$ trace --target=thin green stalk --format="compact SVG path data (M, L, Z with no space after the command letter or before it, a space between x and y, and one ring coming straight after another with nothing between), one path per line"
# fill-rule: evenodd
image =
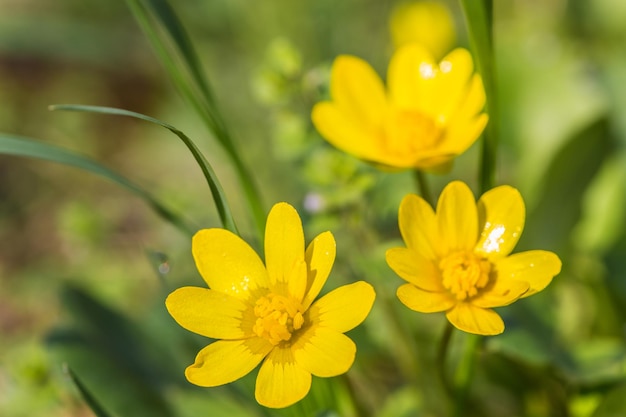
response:
M435 207L434 203L428 182L423 171L416 169L414 172L414 176L416 181L419 192L423 199L427 201L431 206Z
M486 110L489 116L489 122L484 133L484 138L482 145L479 181L483 193L495 186L496 178L498 138L499 136L496 87L496 77L494 61L493 34L493 0L460 0L465 16L472 49L474 51L478 70L481 74L487 99Z
M457 417L464 417L466 414L466 408L469 391L478 353L479 346L480 346L483 339L482 336L469 334L466 341L464 353L455 375L455 385L456 389L455 404L455 412L453 415Z
M128 5L139 25L152 45L157 55L171 77L175 86L183 97L189 103L222 146L232 161L251 211L259 236L263 233L265 222L265 211L261 201L260 195L249 171L237 152L231 137L214 101L207 82L202 73L199 60L186 33L167 1L156 2L152 1L148 2L149 6L144 5L144 2L136 0L127 0ZM164 40L150 16L149 7L158 15L161 23L165 26L164 30L174 39L169 43ZM174 57L178 55L169 51L178 47L178 53L183 59L189 71L186 75ZM173 45L168 48L168 44Z
M437 369L442 384L447 393L451 398L455 398L455 389L449 378L446 370L447 356L451 338L454 328L450 322L447 322L438 346L437 355Z

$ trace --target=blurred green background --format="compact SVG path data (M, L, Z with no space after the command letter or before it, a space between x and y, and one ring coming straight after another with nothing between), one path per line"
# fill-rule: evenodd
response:
M472 396L485 404L482 416L626 416L626 408L620 401L626 391L626 65L626 3L620 0L495 0L494 33L500 132L498 181L519 188L527 203L527 227L516 251L539 248L555 251L563 261L563 271L545 292L501 310L508 327L503 335L488 339L472 387ZM233 386L208 390L190 387L184 380L182 371L205 341L180 330L166 313L162 302L170 289L183 285L203 285L190 256L190 238L156 216L144 202L112 183L70 167L0 154L0 416L92 416L62 365L66 362L113 416L276 415L253 404L253 376ZM241 156L254 175L266 208L278 201L290 201L302 215L308 240L323 230L333 230L339 255L326 290L360 278L372 282L378 293L377 305L363 327L352 333L360 349L350 379L366 410L377 416L441 416L443 399L431 398L434 347L444 323L443 315L418 315L398 305L394 292L400 281L384 263L384 249L401 244L395 215L401 198L415 189L410 173L383 173L329 147L313 129L309 117L312 104L327 97L329 65L338 54L353 54L368 60L383 77L392 51L388 19L396 2L371 0L324 0L290 1L197 0L173 4L194 41ZM0 131L34 138L88 155L145 187L198 228L219 227L219 220L201 172L185 148L168 132L129 118L48 111L49 104L72 103L117 107L147 114L173 124L196 141L218 173L244 236L259 248L240 187L226 155L175 90L124 2L59 0L54 2L0 0ZM476 192L479 145L473 146L446 176L429 178L437 194L451 179L464 179ZM469 47L458 2L448 1L457 27L458 45ZM324 403L330 384L316 379L312 396ZM459 334L456 347L460 351L464 338ZM307 403L294 415L305 415Z

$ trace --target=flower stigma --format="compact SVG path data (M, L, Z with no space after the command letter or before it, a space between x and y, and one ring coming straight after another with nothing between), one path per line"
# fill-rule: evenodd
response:
M441 271L443 280L443 286L460 301L465 300L478 294L479 289L483 288L488 284L491 267L490 262L470 251L458 251L450 254L443 258L439 263L439 267Z
M255 304L254 313L257 318L253 330L255 334L266 339L273 345L277 345L282 342L289 341L295 331L301 329L304 323L304 318L302 314L302 309L301 304L290 298L273 293L270 293L265 296L260 297Z

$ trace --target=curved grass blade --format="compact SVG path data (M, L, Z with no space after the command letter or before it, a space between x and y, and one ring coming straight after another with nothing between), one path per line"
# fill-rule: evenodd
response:
M493 0L461 0L472 48L476 56L478 70L482 77L487 98L487 111L490 120L487 126L483 143L480 182L482 193L495 186L495 179L498 139L498 120L495 84L495 76L493 37Z
M67 364L64 364L64 369L80 393L82 397L85 402L97 417L112 417L100 404L90 392L84 385L78 377Z
M23 137L0 133L0 154L33 158L54 162L78 168L100 176L112 181L125 188L141 198L161 217L174 225L187 234L192 234L194 229L187 224L182 218L172 212L164 206L149 193L116 172L87 157L53 145Z
M108 107L80 105L54 105L49 107L50 110L57 110L74 111L94 113L123 116L130 117L146 121L158 125L167 129L180 138L190 151L203 173L211 190L212 195L218 211L223 227L228 230L236 234L239 234L238 230L226 199L226 196L216 175L211 166L194 142L182 132L173 126L159 120L143 114L121 109Z
M136 20L155 50L160 60L166 69L179 92L191 105L201 118L208 128L223 147L231 159L250 208L259 236L263 235L265 220L265 213L258 190L249 171L237 152L235 145L216 104L210 86L192 42L180 20L167 0L127 0L128 5ZM180 61L174 58L180 56Z

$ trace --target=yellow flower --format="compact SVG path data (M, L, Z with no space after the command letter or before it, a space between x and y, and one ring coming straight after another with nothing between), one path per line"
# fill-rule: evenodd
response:
M387 263L399 276L408 282L398 288L397 295L401 302L414 311L428 313L445 311L449 321L460 330L483 335L494 335L504 332L504 324L501 318L492 308L503 306L543 290L561 270L561 261L553 252L539 250L533 250L510 255L521 235L525 219L525 207L520 192L509 186L499 186L483 194L477 204L470 189L463 182L455 181L446 186L439 199L436 212L422 198L412 194L406 196L401 203L399 211L399 227L407 248L393 248L386 252Z
M469 51L460 48L453 50L440 63L436 62L429 51L421 45L413 43L402 47L395 52L390 62L387 76L388 92L373 68L360 58L346 55L337 57L332 66L330 88L332 101L317 103L312 110L312 121L322 136L335 147L366 161L393 168L416 168L428 171L441 172L449 169L454 158L468 149L482 133L487 122L488 116L481 112L486 100L482 80L478 74L473 74L473 62Z
M257 378L255 394L257 401L264 406L278 408L289 406L305 397L310 388L312 376L329 377L347 372L355 359L356 347L352 340L343 334L360 324L370 312L375 296L372 286L361 281L338 288L315 301L329 274L335 258L335 240L330 232L319 234L306 249L301 221L295 209L286 203L278 203L272 209L267 220L265 238L265 265L251 247L236 235L224 229L207 229L199 231L193 238L192 251L198 269L209 288L185 287L175 290L166 300L167 309L176 321L187 330L218 340L203 348L184 374L191 383L208 388L232 382L246 375L262 362Z
M448 8L442 3L438 1L418 1L401 3L393 9L390 20L390 30L393 42L396 48L411 42L416 42L420 43L433 53L438 60L453 48L456 36L453 18Z

